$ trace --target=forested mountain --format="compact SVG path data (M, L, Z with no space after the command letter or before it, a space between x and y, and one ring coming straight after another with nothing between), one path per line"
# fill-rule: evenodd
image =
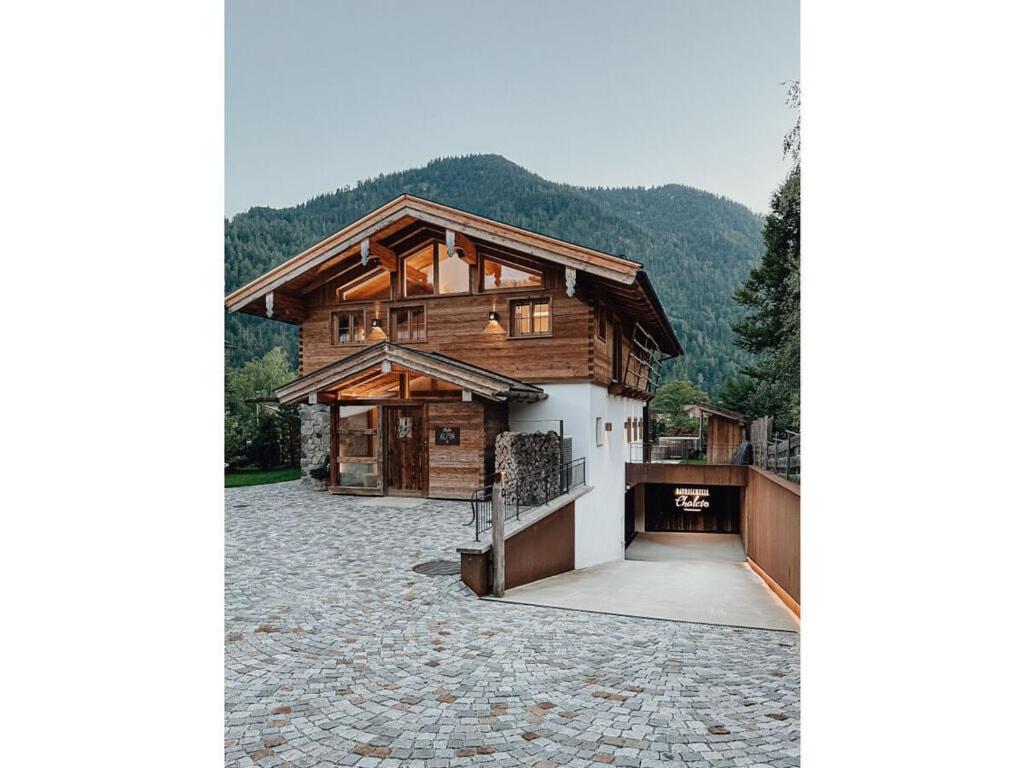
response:
M685 358L671 365L670 376L686 375L699 387L715 395L727 377L735 376L747 358L734 346L731 325L742 317L732 296L762 255L762 219L738 203L689 187L671 185L655 188L584 188L550 182L495 154L433 160L424 167L378 177L286 209L254 208L225 222L225 289L232 290L405 192L527 229L643 262L685 351ZM225 318L229 365L238 366L280 344L296 356L296 329L272 321L234 314Z

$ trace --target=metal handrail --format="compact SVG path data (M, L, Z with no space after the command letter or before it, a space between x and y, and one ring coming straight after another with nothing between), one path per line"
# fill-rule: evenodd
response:
M586 483L586 459L584 457L512 478L501 490L505 513L505 520L520 519L522 511L544 504L576 487ZM493 482L496 475L492 475L489 483L474 490L470 498L472 517L465 525L475 524L475 539L479 541L480 534L491 527Z

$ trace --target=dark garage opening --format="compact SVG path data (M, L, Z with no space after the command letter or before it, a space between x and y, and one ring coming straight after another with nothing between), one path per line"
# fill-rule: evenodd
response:
M644 528L650 532L679 532L740 533L740 488L735 486L683 485L656 483L646 483L641 487L644 494Z

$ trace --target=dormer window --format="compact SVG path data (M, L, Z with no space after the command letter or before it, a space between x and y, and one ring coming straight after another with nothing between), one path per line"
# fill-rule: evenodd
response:
M444 243L432 242L405 257L403 261L403 273L404 295L409 298L430 295L446 295L470 293L470 263L462 249L456 248L453 255L449 255L447 247Z
M391 282L390 273L381 268L377 268L338 289L339 298L343 301L354 301L385 300L391 298Z

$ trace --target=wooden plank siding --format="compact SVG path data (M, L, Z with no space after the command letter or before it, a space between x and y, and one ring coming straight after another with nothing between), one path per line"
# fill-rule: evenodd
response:
M559 510L522 529L508 538L506 542L506 588L512 588L575 569L575 502L571 501ZM484 553L461 553L461 579L478 596L490 594L492 586L492 549L488 548Z
M642 483L669 483L679 485L700 485L745 486L747 482L747 467L743 465L691 465L660 463L626 463L626 482L630 485Z
M429 473L429 495L434 498L468 499L473 490L484 484L484 456L488 441L488 434L485 428L485 408L481 402L429 402L426 433ZM460 445L434 445L436 427L455 426L460 428ZM490 440L493 447L493 436Z
M744 536L748 557L800 606L800 487L758 467L749 467L748 483L745 494L743 516Z
M365 311L366 328L373 317L379 317L388 333L391 308L424 306L427 338L423 341L396 342L427 352L439 352L478 366L531 383L589 380L604 387L612 384L611 367L612 326L617 320L622 330L622 359L628 361L633 322L605 305L606 340L597 337L597 307L580 294L569 298L562 289L557 287L538 290L513 290L407 299L317 304L310 300L306 319L300 327L301 350L300 371L303 375L356 353L374 342L339 345L333 343L332 314L339 311ZM510 337L510 303L518 298L548 297L551 303L551 335L528 338ZM489 327L487 317L492 310L499 313L499 328ZM334 286L320 298L327 299L333 296Z
M514 291L393 301L363 302L310 307L308 316L302 325L302 375L344 358L375 342L371 339L361 344L332 345L331 313L342 309L367 309L367 326L372 317L379 316L386 328L391 307L424 305L426 321L426 340L419 342L395 342L427 352L438 352L477 366L527 382L547 382L588 379L590 375L587 338L591 313L586 302L553 289L527 292ZM509 335L509 302L515 298L547 296L551 301L551 336L512 339ZM496 307L501 328L488 328L488 315Z
M738 422L712 414L708 416L707 437L707 464L725 464L730 462L733 453L743 440L743 426Z

